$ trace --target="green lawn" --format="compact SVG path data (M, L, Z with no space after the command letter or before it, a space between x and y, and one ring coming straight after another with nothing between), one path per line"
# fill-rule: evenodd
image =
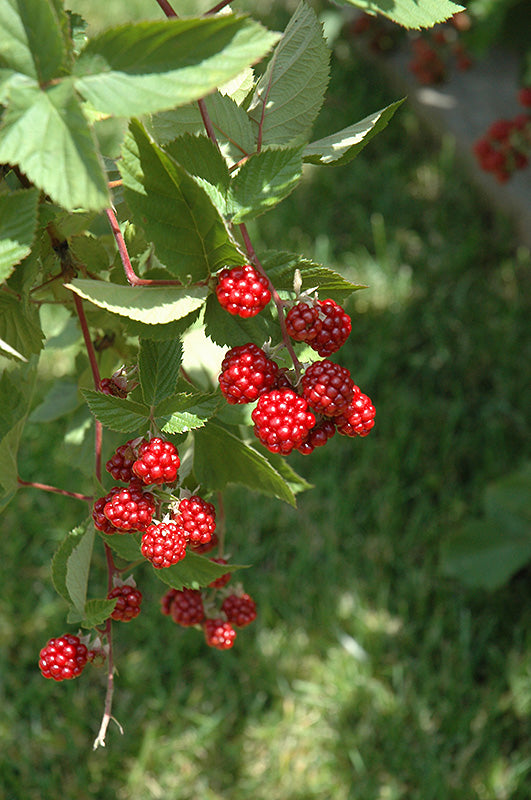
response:
M255 565L245 573L245 587L259 604L258 622L240 633L233 651L223 653L206 648L198 631L182 631L158 612L163 585L140 569L135 576L145 596L143 613L131 625L116 626L117 677L114 713L126 731L123 737L111 726L106 750L91 751L103 708L104 675L91 668L71 685L43 681L35 664L42 644L65 629L64 605L51 586L48 563L60 539L85 511L81 504L29 490L22 491L4 515L0 603L1 779L5 800L250 800L528 800L531 792L531 612L528 569L495 594L468 590L441 576L439 548L463 518L480 510L483 485L517 467L529 453L531 399L529 322L531 305L529 253L516 248L510 224L485 208L454 157L451 141L433 142L407 106L347 169L308 169L303 186L251 231L257 246L301 250L371 285L352 298L353 333L338 357L377 405L377 424L369 438L351 441L337 436L310 457L295 456L289 460L316 488L301 496L297 510L235 488L227 496L228 546L237 561ZM346 42L338 42L329 99L318 124L319 134L343 127L394 100L381 85L373 67L358 63ZM63 421L43 427L30 426L22 448L22 477L72 488L84 480L62 457Z

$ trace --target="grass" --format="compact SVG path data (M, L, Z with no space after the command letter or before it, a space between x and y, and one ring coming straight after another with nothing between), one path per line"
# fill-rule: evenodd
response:
M102 710L105 677L93 671L71 685L44 683L36 668L37 652L49 636L64 629L64 603L53 593L47 564L58 542L85 510L72 501L26 490L4 514L0 609L1 741L0 778L6 800L53 800L60 796L82 800L192 800L471 800L528 800L530 787L531 637L528 569L495 594L466 590L439 573L439 547L463 518L479 510L483 486L522 462L530 434L531 387L525 367L529 362L529 254L515 246L509 221L494 216L483 204L454 159L451 141L433 142L407 107L346 170L308 170L303 186L252 231L258 247L277 245L321 258L372 286L352 298L353 334L339 357L377 404L377 426L367 439L348 441L336 437L321 451L289 460L316 488L301 497L297 510L234 488L227 496L230 547L240 562L255 564L245 576L246 589L258 600L259 618L226 654L207 649L196 631L180 631L157 611L163 585L138 572L146 608L131 626L116 627L118 673L114 713L126 730L123 738L111 727L106 750L90 751ZM329 98L317 133L335 130L392 101L371 67L357 62L342 41L338 43ZM63 421L29 427L22 451L22 477L70 486L83 478L61 459Z

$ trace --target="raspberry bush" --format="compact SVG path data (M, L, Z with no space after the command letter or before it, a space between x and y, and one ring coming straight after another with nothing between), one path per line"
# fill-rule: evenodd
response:
M180 20L168 0L158 0L168 19L120 26L89 37L83 20L54 0L39 0L38 37L34 28L34 3L0 1L0 279L1 420L0 425L0 498L3 508L20 489L29 487L67 496L80 505L79 526L66 533L52 561L52 582L67 606L66 622L76 631L51 638L35 658L43 675L58 681L79 676L90 665L103 665L108 677L103 716L94 746L104 745L112 711L115 678L114 623L131 622L152 610L141 588L147 570L164 584L160 610L179 626L198 628L209 647L232 649L238 631L255 620L259 610L243 584L237 559L228 561L222 493L229 483L245 493L262 492L293 505L303 482L281 459L294 450L308 456L336 433L364 438L374 426L374 405L356 384L356 362L344 366L328 358L340 352L354 326L343 304L360 287L326 266L279 248L257 253L246 224L278 205L300 183L304 164L344 166L388 123L401 101L316 141L311 130L325 97L330 68L328 47L314 10L302 1L283 33L274 32L222 2L203 15ZM28 416L46 421L51 410L67 419L92 464L85 484L60 487L25 480L18 454ZM79 348L70 370L46 396L39 358L62 327ZM406 27L430 26L459 8L447 0L404 0L394 12L381 0L381 11ZM206 364L202 356L207 341L220 347L217 364Z

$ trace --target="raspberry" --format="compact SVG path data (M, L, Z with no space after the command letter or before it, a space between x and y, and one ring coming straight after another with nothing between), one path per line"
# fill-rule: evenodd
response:
M107 534L110 534L121 533L107 518L104 513L104 508L114 497L118 493L122 490L121 487L113 487L107 495L98 499L94 504L92 515L95 527L99 530Z
M278 366L275 362L268 358L263 350L253 343L249 343L231 349L224 357L221 367L221 373L218 379L222 393L229 404L239 404L253 402L263 393L273 388L278 374Z
M231 580L232 574L229 572L222 575L208 584L208 588L215 588L217 589L222 588ZM220 557L215 557L210 559L212 561L216 563L224 565L228 563L226 560Z
M215 290L218 300L222 307L230 313L245 318L253 317L261 311L269 303L271 296L267 279L261 275L250 265L221 270L218 276L218 282Z
M302 388L304 397L311 408L317 412L329 417L337 416L347 408L354 395L354 383L347 369L326 359L316 362L307 368L302 378Z
M120 489L104 506L104 514L114 527L122 531L145 531L150 524L155 510L154 498L151 493L142 491L142 483L137 479L133 479L127 488Z
M203 625L207 644L212 647L222 650L229 649L233 646L236 636L236 632L230 622L227 622L220 618L214 619L206 619Z
M138 616L142 599L142 594L137 588L127 584L123 584L115 587L107 594L107 599L112 599L117 598L116 604L111 616L113 620L127 622Z
M170 588L163 596L161 599L161 613L167 616L171 615L171 609L175 598L177 594L177 589Z
M126 483L133 479L134 475L132 471L133 464L137 457L135 450L132 445L135 440L129 440L126 444L119 446L111 458L107 461L105 466L107 471L111 474L114 479L122 481Z
M117 397L124 399L127 398L128 393L128 389L124 386L119 383L115 378L111 377L112 378L105 378L101 379L100 384L100 391L105 394Z
M216 526L215 518L216 514L214 505L207 502L197 495L193 495L189 498L180 500L179 507L177 514L174 517L175 522L186 540L196 544L205 544L210 541Z
M216 533L213 533L210 541L204 543L200 543L190 542L190 546L193 551L198 554L204 554L214 549L218 544L218 537Z
M142 536L141 549L142 554L158 569L165 568L182 560L186 554L186 540L182 532L174 522L170 521L157 524L150 525Z
M204 619L204 611L201 591L184 588L182 591L176 591L171 607L171 615L174 621L181 626L188 627L201 623Z
M326 357L340 349L347 339L350 334L352 326L350 316L335 301L328 299L324 301L318 301L322 326L317 335L309 343L311 348L317 352L321 356Z
M293 306L286 316L286 328L288 333L294 340L308 342L312 341L322 329L322 323L319 317L319 308L317 305L313 306L303 302L300 302Z
M297 448L299 452L305 455L311 454L316 447L324 446L329 439L335 434L336 430L334 422L330 419L323 419L315 425L315 427L311 429L305 439Z
M72 679L80 675L86 665L88 658L87 647L81 643L79 637L71 634L65 634L60 637L49 640L45 647L40 652L39 667L43 676L47 678L52 678L57 681Z
M224 601L222 605L222 611L226 614L228 621L239 627L243 627L253 622L257 615L255 603L249 595L245 593L241 595L229 595Z
M359 436L363 437L367 435L374 426L375 409L370 398L355 387L356 391L354 398L345 412L335 418L335 424L339 433L350 437Z
M289 389L281 389L266 393L259 398L258 403L251 416L254 423L254 433L263 444L272 452L277 453L288 454L304 440L308 432L315 424L315 417L309 410L305 399Z
M135 475L142 479L143 483L149 485L154 484L173 483L176 479L180 461L177 450L173 444L158 437L154 437L148 442L144 442L139 446L138 459L134 463L132 468Z

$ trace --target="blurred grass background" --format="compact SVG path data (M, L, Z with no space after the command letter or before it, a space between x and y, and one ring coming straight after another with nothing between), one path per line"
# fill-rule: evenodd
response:
M258 622L239 634L234 650L224 653L206 648L199 632L179 629L158 611L164 585L138 570L137 579L145 596L143 614L129 626L116 626L117 675L114 714L126 730L123 738L111 724L106 750L91 751L103 708L104 675L90 668L79 681L53 685L41 678L36 665L39 649L48 638L63 631L65 606L51 586L48 563L59 541L86 511L73 501L28 490L20 493L4 515L0 605L1 666L0 796L13 800L111 800L197 800L529 800L531 789L531 617L529 569L494 594L467 590L440 575L439 546L465 517L479 510L483 485L517 467L529 452L531 395L529 321L531 309L529 253L516 245L510 223L485 208L454 156L452 140L433 141L405 103L387 129L346 169L309 168L300 189L251 229L255 246L299 250L371 286L352 298L353 333L338 357L377 405L377 426L366 440L336 438L309 458L294 456L289 460L316 488L300 497L298 511L237 488L227 495L228 545L240 563L253 563L244 584L259 606ZM374 68L356 60L347 40L336 39L329 96L317 126L316 136L336 130L393 101ZM61 420L45 426L29 425L21 451L22 477L76 489L82 475L58 457L66 423ZM79 2L74 6L97 24L157 13L152 3ZM286 17L280 5L270 26L282 28Z

